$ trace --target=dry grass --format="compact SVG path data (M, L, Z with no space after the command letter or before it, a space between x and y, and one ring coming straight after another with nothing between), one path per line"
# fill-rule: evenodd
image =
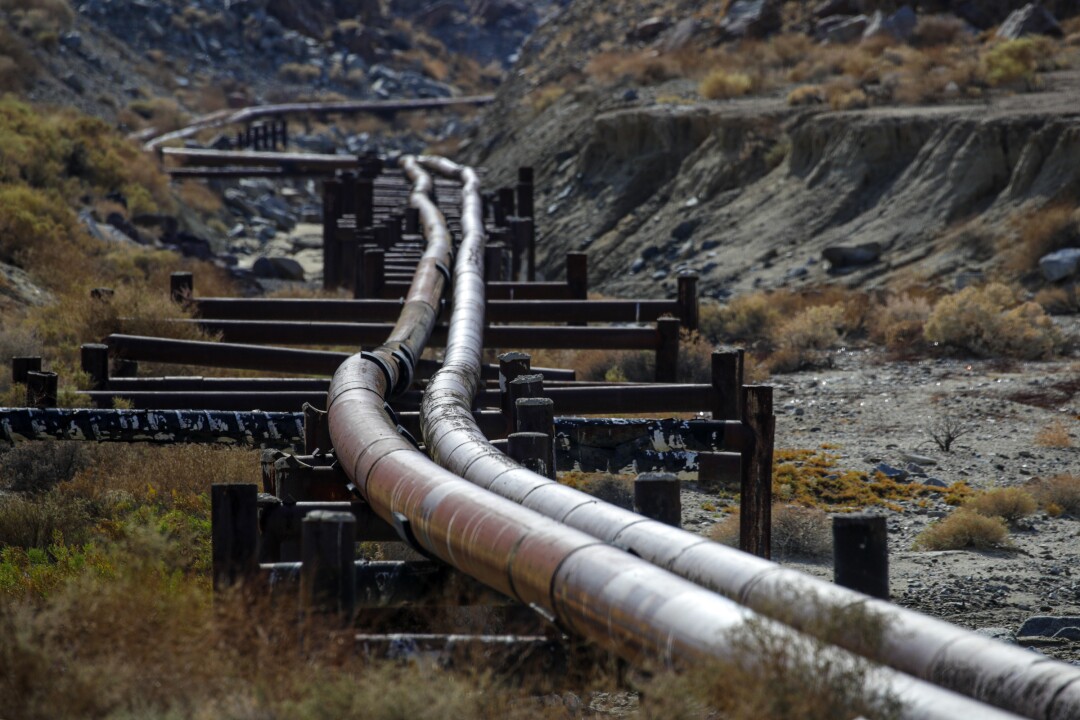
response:
M906 294L890 295L872 314L868 329L869 339L882 345L892 353L911 357L924 347L924 328L931 311L930 303L923 297Z
M1010 219L1009 225L1013 233L1004 237L999 245L1004 270L1014 276L1021 276L1038 270L1038 261L1045 255L1066 247L1074 246L1080 238L1080 223L1074 206L1066 204L1056 204L1050 206L1022 212Z
M282 81L300 84L309 84L320 78L322 74L322 69L314 65L291 62L282 64L278 69L278 76Z
M1018 487L1005 487L978 493L965 502L963 507L971 510L980 515L991 518L998 517L1011 524L1034 513L1037 508L1036 499L1028 492Z
M1035 437L1035 444L1042 447L1055 448L1067 448L1072 446L1072 438L1066 425L1060 420L1053 420L1038 431Z
M1002 546L1007 537L1008 529L1005 520L999 517L987 517L966 508L960 508L945 518L932 524L916 538L915 548L934 551L968 549L988 549Z
M1031 89L1035 83L1037 71L1053 69L1058 65L1056 44L1048 38L1040 36L1028 36L1015 40L1009 40L993 45L982 58L983 70L987 82L993 87L1005 86Z
M717 69L708 73L700 83L698 91L701 96L708 99L726 99L744 96L752 91L754 84L752 79L748 74L741 72L732 72L722 69Z
M1069 286L1058 286L1040 289L1035 295L1034 300L1048 313L1052 315L1063 315L1080 313L1080 297L1074 284Z
M1015 291L1002 284L993 283L982 287L968 287L953 295L942 298L934 307L925 325L924 336L929 341L939 343L980 356L991 357L1001 356L1032 360L1049 358L1058 350L1063 340L1055 325L1040 306L1033 302L1018 302Z
M562 97L566 92L565 88L556 84L547 84L537 88L527 95L524 100L534 114L539 114L551 106Z
M834 347L840 341L840 332L844 319L844 308L839 305L816 305L807 308L787 320L775 325L770 338L773 346L777 348L768 362L769 369L774 372L792 372L814 365L820 361L820 351Z
M214 214L220 211L223 206L221 196L207 187L203 182L188 180L180 183L177 188L177 195L184 205L202 214Z
M774 557L783 558L825 559L831 556L832 548L831 522L828 515L820 509L790 504L773 505L771 512L772 531L771 548ZM740 518L737 510L709 529L709 536L712 540L734 547L739 544Z
M1029 490L1039 503L1042 508L1052 515L1058 515L1066 513L1075 517L1080 517L1080 474L1064 473L1047 478L1043 478L1032 481L1028 485Z

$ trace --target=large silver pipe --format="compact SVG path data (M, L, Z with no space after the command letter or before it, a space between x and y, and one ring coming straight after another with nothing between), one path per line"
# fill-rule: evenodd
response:
M520 594L516 597L549 610L565 627L575 630L632 659L659 658L667 661L706 657L731 659L727 639L753 619L795 647L809 648L813 641L783 624L762 619L755 614L712 593L691 591L695 586L649 563L565 526L537 524L538 513L519 518L514 533L526 533L515 542L506 569L510 577L502 586L517 592L526 587L547 588L546 592ZM443 367L431 378L421 404L422 429L430 453L454 468L445 480L466 473L494 473L496 481L512 471L493 450L473 420L470 403L479 386L484 310L482 227L478 197L470 198L476 178L469 171L444 160L425 160L425 167L463 181L462 241L455 267L453 314ZM900 699L906 717L1008 717L1012 715L883 667L875 667L867 676L867 693ZM478 505L467 512L460 508L451 517L460 523L474 553L478 544L491 554L498 540L479 530L472 513L507 512L505 502L477 494ZM444 544L460 539L446 528L428 526L435 535L426 537L451 557L463 558ZM828 651L831 660L846 666L858 662L850 653L834 648ZM466 499L455 491L436 491L440 503L454 504ZM664 651L649 640L666 636ZM421 517L434 518L439 512L431 508ZM398 487L395 498L412 496Z

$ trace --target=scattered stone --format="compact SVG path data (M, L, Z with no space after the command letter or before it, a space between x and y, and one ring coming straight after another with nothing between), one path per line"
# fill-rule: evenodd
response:
M299 262L291 258L273 256L269 257L261 257L256 260L252 268L253 274L257 277L299 281L303 281L305 277L303 269Z
M667 270L661 270L654 271L650 277L654 280L661 280L667 277L669 273Z
M644 268L646 263L644 259L639 257L633 261L630 267L630 274L636 274Z
M1015 636L1008 628L1002 627L987 627L985 628L976 628L975 632L995 640L1009 644L1016 644Z
M1075 274L1080 266L1080 248L1066 248L1043 256L1039 261L1039 267L1047 281L1055 282L1069 277Z
M937 461L931 457L915 454L913 453L901 452L900 457L907 462L922 466L933 466L937 465Z
M941 488L945 488L949 487L949 484L936 477L926 477L921 479L921 484L932 487Z
M700 29L700 24L695 18L684 18L677 23L665 32L658 42L659 48L662 52L673 52L681 49L685 47L689 44Z
M132 240L143 245L144 240L136 227L121 214L115 211L108 214L106 218L106 223L116 229L122 232Z
M680 242L685 241L692 237L694 232L701 223L701 218L682 221L671 231L671 237Z
M1039 4L1030 3L1011 13L998 30L997 37L1010 40L1019 38L1025 35L1050 35L1056 37L1063 37L1063 32L1055 17Z
M85 86L81 78L76 73L67 73L63 75L62 80L65 84L75 92L81 95L85 90Z
M880 463L873 468L873 472L880 473L888 478L898 482L902 482L909 478L909 474L906 470L894 467L885 463Z
M857 13L857 9L851 0L823 0L814 6L812 12L815 18L823 18L840 15L852 15Z
M822 251L823 258L829 262L833 269L840 269L864 266L877 262L882 254L882 246L878 243L868 243L863 245L853 246L829 246Z

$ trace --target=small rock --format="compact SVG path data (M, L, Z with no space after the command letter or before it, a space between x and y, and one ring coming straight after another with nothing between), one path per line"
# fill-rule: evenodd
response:
M694 18L684 18L666 31L658 41L658 45L661 52L672 52L683 49L690 43L701 28L701 24Z
M1004 643L1012 644L1016 644L1014 635L1008 628L1002 627L988 627L984 628L975 628L976 633Z
M825 18L830 16L855 14L858 10L852 0L823 0L814 6L812 12L815 18Z
M74 73L67 73L63 75L62 80L65 84L75 92L81 95L85 90L85 85L79 76Z
M902 452L900 454L901 458L910 463L913 463L922 466L933 466L937 465L937 461L930 457L912 453Z
M949 485L943 481L937 478L933 477L928 477L921 479L921 484L932 487L943 488L949 487Z
M646 263L644 259L639 257L633 261L630 267L630 273L635 274L639 272L644 268Z
M689 239L697 228L701 223L701 218L682 221L671 231L671 237L676 240L681 242Z
M1069 277L1076 274L1080 261L1080 248L1066 248L1043 256L1039 261L1039 267L1047 281L1055 282Z
M885 463L880 463L874 467L873 471L881 474L888 478L901 483L909 477L909 473L905 470L891 466Z
M657 280L661 280L667 277L669 273L667 270L658 270L653 272L650 279Z
M59 41L62 46L73 50L77 50L81 48L83 43L83 39L80 33L75 31L71 31L63 34L60 36Z
M669 22L662 18L653 16L639 23L627 33L626 39L631 42L649 42L653 40L670 26Z
M1025 35L1050 35L1056 37L1063 37L1063 32L1055 17L1038 3L1030 3L1011 13L1002 24L997 33L997 38L1008 39L1017 39Z
M633 102L638 100L639 96L638 92L634 88L629 88L622 93L621 98L624 102Z

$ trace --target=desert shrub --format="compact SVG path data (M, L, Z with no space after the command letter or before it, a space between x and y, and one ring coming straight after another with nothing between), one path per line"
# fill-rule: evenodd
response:
M1037 509L1037 504L1034 498L1029 492L1017 487L1008 487L995 489L976 494L964 503L964 507L986 517L999 517L1011 524L1032 514Z
M1001 517L987 517L966 508L960 508L945 518L934 523L927 528L916 538L915 549L936 550L985 549L1000 546L1005 540L1008 534L1008 527Z
M1071 447L1072 442L1070 433L1064 423L1059 420L1053 420L1038 431L1035 437L1035 444L1042 447L1059 448L1064 448Z
M1032 494L1043 508L1048 511L1056 510L1056 514L1067 513L1074 516L1080 516L1080 475L1064 473L1046 478L1040 478L1029 483L1028 488Z
M788 105L795 106L814 105L823 104L826 100L824 89L819 85L814 84L810 85L802 85L792 90L787 97Z
M708 99L724 99L738 97L748 94L753 87L753 82L750 76L742 72L732 72L719 68L709 72L699 85L698 91L701 96Z
M603 52L593 56L585 68L586 74L595 81L605 84L610 84L628 80L640 85L654 85L682 75L683 69L675 58L659 54L653 51L627 53L623 52Z
M0 498L0 548L8 547L26 550L46 550L62 537L64 542L72 544L81 544L88 541L93 522L85 503L63 499L53 495L38 497L25 497L18 495L6 495Z
M869 661L837 662L834 648L827 642L780 630L770 621L755 619L734 628L724 640L731 649L732 660L697 663L685 673L659 675L643 688L640 716L645 720L659 720L720 717L726 720L757 720L761 718L799 718L803 720L830 720L834 718L874 717L883 720L899 720L902 706L891 694L871 690L867 680L872 666ZM815 634L823 632L829 637L845 632L856 636L870 647L880 646L885 624L875 617L864 620L846 610L844 619L830 617L814 630Z
M212 214L222 210L222 201L220 196L201 182L193 181L184 181L177 187L177 193L182 202L188 207L204 214Z
M797 558L819 559L828 558L832 550L831 526L829 516L823 511L817 508L788 504L780 504L772 506L771 513L772 528L771 549L773 556L786 559ZM739 545L740 519L737 511L711 527L708 536L717 542L734 547Z
M761 339L769 335L780 320L781 316L775 301L767 293L752 293L734 298L717 312L715 318L710 317L710 334L715 331L717 337L734 340L748 340Z
M87 456L78 442L46 442L44 443L28 443L16 445L0 454L0 487L11 491L36 493L46 491L63 482L71 480L80 469L84 468L87 463Z
M1012 290L1001 284L993 283L983 287L968 287L955 294L942 298L934 307L924 329L924 337L931 342L937 342L981 356L1003 356L1024 359L1041 359L1051 356L1062 343L1061 334L1040 306L1033 302L1018 303Z
M278 77L287 82L291 82L301 84L312 83L321 77L322 73L322 69L315 65L299 63L284 63L278 69Z
M827 91L827 96L828 102L831 108L838 111L861 109L868 107L869 103L868 98L863 90L856 88L848 90L844 89L833 92Z
M526 97L526 101L530 108L534 113L539 114L552 105L565 94L566 90L561 85L553 84L546 84L534 90Z
M952 15L923 15L918 20L912 39L912 43L917 46L948 46L955 45L964 38L966 31L965 22Z
M1068 286L1058 286L1040 289L1036 294L1034 299L1048 314L1057 315L1073 314L1080 312L1080 294L1077 293L1075 284Z
M999 245L1004 258L1004 268L1015 274L1024 274L1038 269L1038 261L1045 255L1060 249L1075 245L1080 238L1080 227L1073 207L1063 204L1041 208L1016 215L1009 221L1017 237L1008 237Z
M184 126L187 117L175 99L162 97L155 98L135 100L128 105L127 109L150 124L156 129L160 131L174 130Z
M767 363L771 371L780 373L793 372L820 362L820 351L834 346L839 342L840 336L838 328L842 323L844 309L838 305L819 305L806 308L788 320L776 326L771 335L771 342L777 349L770 357Z
M868 322L869 339L884 345L891 352L915 352L923 343L923 330L930 313L930 304L925 298L906 294L889 296L883 304L878 306Z
M1036 73L1053 49L1048 40L1024 37L1018 39L1005 41L991 48L983 57L983 63L986 80L992 86L1020 85L1029 86L1034 82Z

